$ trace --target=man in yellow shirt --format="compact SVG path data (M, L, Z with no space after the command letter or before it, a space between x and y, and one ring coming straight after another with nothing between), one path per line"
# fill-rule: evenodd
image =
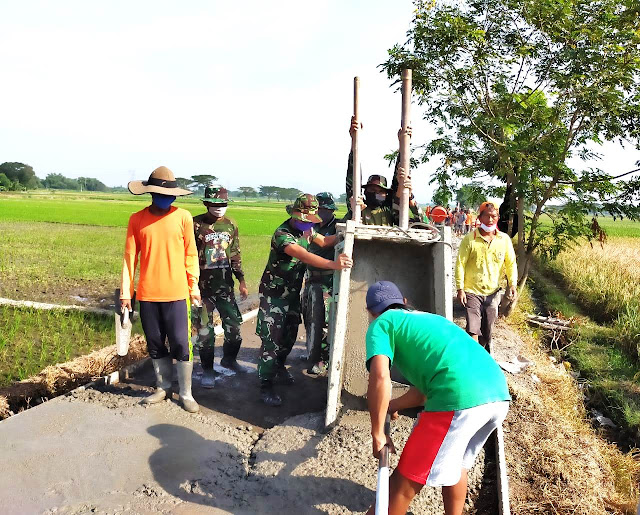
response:
M478 218L480 226L470 231L461 241L455 268L455 277L458 301L466 308L466 331L489 351L491 347L491 338L493 326L498 313L498 306L504 292L499 286L504 272L508 283L510 297L517 295L517 270L515 254L511 240L506 234L497 230L498 210L493 203L485 202L480 206Z
M153 171L148 181L131 181L128 186L130 192L135 195L151 193L153 204L130 216L128 226L123 263L121 297L123 309L131 309L131 299L133 295L135 270L140 255L140 273L137 291L137 297L140 302L140 314L149 352L156 376L157 389L153 394L144 399L144 403L151 404L159 402L171 395L173 363L175 357L180 391L178 398L187 412L196 412L200 409L191 392L191 379L193 364L193 355L190 337L190 305L201 301L198 287L199 265L192 218L188 211L171 205L177 196L190 195L190 191L178 188L173 172L165 167L160 167ZM170 343L167 350L165 340Z

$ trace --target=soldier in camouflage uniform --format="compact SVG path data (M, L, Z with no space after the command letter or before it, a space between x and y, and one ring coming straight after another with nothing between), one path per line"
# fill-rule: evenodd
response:
M317 215L318 203L314 195L301 194L295 201L291 209L291 217L279 226L272 237L270 255L259 286L260 302L257 320L256 333L262 341L258 366L258 373L261 383L260 393L262 402L271 406L278 406L283 402L274 389L274 380L278 379L285 384L294 384L294 378L285 367L285 361L296 340L301 317L300 294L306 264L322 269L335 270L352 267L352 260L343 253L334 261L312 254L307 250L312 241L322 247L335 245L336 236L322 236L314 230L313 225L322 221Z
M308 344L310 348L308 372L315 375L321 375L327 372L329 358L328 327L329 312L333 289L333 271L319 268L308 265L303 298L303 305L305 312L305 321ZM323 221L315 226L315 231L324 236L331 236L336 234L336 220L334 213L337 208L332 194L328 192L323 192L316 194L319 206L318 214ZM320 247L312 242L309 248L309 252L328 259L334 258L334 250L329 247Z
M194 217L194 229L200 268L200 277L199 284L203 302L209 317L207 330L200 330L199 349L202 367L204 371L201 383L204 388L213 388L215 384L213 365L215 337L213 319L213 313L217 308L222 324L224 333L223 356L220 363L223 367L242 373L247 371L236 360L242 341L240 330L242 316L235 300L233 275L239 282L239 293L244 300L248 294L242 267L237 224L225 215L229 201L227 189L219 186L207 186L202 201L207 209L206 213ZM193 309L192 324L195 330L201 329L201 310Z
M387 179L381 175L371 175L364 187L364 203L360 196L360 192L356 192L359 196L354 198L353 185L353 158L351 152L349 155L346 179L346 193L349 209L345 219L352 219L353 203L358 202L361 206L361 224L366 225L376 225L387 226L398 225L399 219L399 209L394 209L393 200L398 194L399 180L403 179L405 175L404 170L396 164L396 173L391 188L387 187ZM363 125L352 116L350 128L350 133L352 137ZM402 133L398 131L399 139ZM408 184L411 189L410 178ZM411 130L407 129L410 136Z

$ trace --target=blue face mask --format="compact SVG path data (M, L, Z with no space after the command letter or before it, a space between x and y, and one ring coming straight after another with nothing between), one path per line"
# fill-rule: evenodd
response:
M153 204L160 209L165 210L169 208L176 198L175 196L166 195L157 193L151 193L152 199Z
M315 224L312 222L305 222L295 219L293 219L293 226L298 230L305 232L311 229Z

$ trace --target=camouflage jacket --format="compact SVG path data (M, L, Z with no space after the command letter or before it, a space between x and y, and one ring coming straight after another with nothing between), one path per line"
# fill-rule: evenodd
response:
M329 260L334 260L335 251L333 247L321 247L315 243L310 243L309 252ZM334 216L333 219L326 224L317 224L314 229L319 234L323 236L331 236L336 234L336 224L343 220L337 220ZM325 270L308 265L307 266L308 270L314 271Z
M374 208L367 207L361 211L361 223L364 225L381 225L385 226L398 225L392 209L391 199L392 195L389 195L386 203L382 206ZM350 152L348 160L346 179L347 213L343 220L351 220L353 216L349 199L353 196L353 164L352 153Z
M231 268L236 278L240 281L244 278L242 266L237 224L231 219L225 216L214 222L208 212L194 217L194 229L199 261L200 270L225 269Z
M304 233L293 228L290 224L289 218L275 230L271 243L271 248L267 264L260 282L259 291L263 296L283 298L299 295L306 266L302 261L285 253L285 248L292 244L297 244L307 250L316 234L314 229Z

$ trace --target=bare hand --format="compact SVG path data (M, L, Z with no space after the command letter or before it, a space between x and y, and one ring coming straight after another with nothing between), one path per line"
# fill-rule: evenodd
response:
M351 207L351 211L355 213L355 202L359 205L361 210L363 210L367 207L362 196L358 196L356 202L352 196L349 200Z
M390 416L390 420L393 421L397 420L399 416L399 415L398 411L392 411L394 412L389 412Z
M352 259L348 255L343 253L339 255L335 261L333 262L335 270L339 270L351 268L353 264Z
M198 294L194 294L190 296L191 304L198 307L201 307L202 303L201 296Z
M466 295L463 289L459 289L457 293L457 297L458 301L462 304L463 307L466 307L467 302Z
M363 128L363 124L357 120L353 115L351 118L351 122L349 132L349 133L353 139L355 133L359 130Z
M239 282L239 292L242 300L246 300L248 296L248 290L246 284L244 280Z
M401 186L410 190L412 189L412 185L411 180L410 173L407 173L402 167L398 167L397 171L397 175L398 181Z
M121 299L121 312L124 313L126 308L128 311L132 311L132 304L131 299Z
M508 297L511 299L515 299L517 296L518 295L517 288L515 285L511 285L509 289L509 293Z
M376 459L380 459L380 454L382 450L385 446L388 446L390 452L394 454L396 453L395 447L390 437L384 434L378 435L372 435L372 445L373 455Z
M412 127L408 126L404 132L409 139L411 138L412 134ZM398 138L400 142L402 141L403 131L403 130L401 127L398 131Z

